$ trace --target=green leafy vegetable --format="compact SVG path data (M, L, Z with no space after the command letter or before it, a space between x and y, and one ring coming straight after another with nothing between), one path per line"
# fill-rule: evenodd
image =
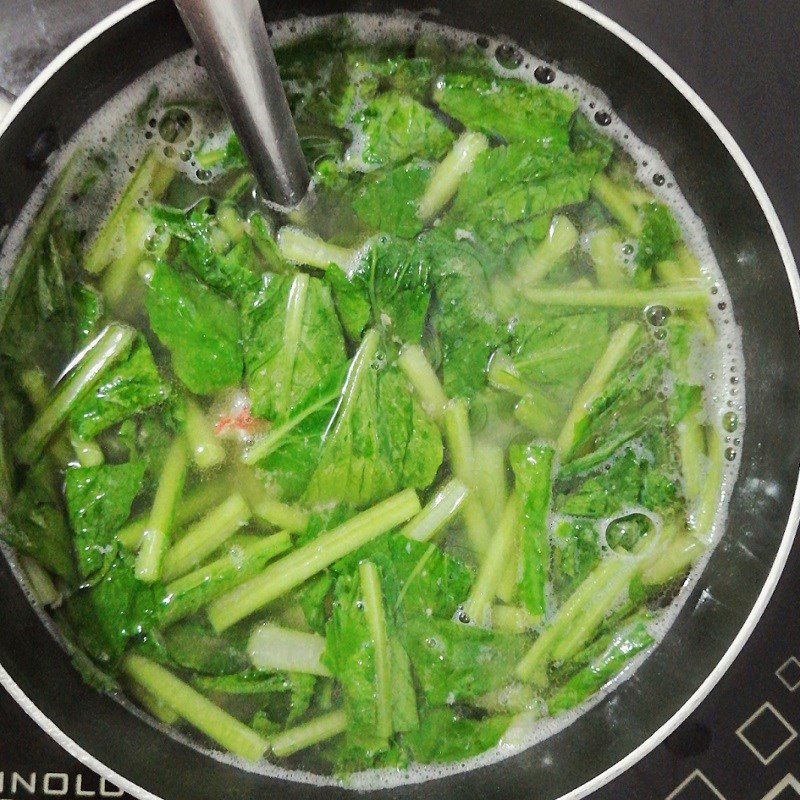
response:
M117 465L102 465L94 467L71 467L66 471L65 488L66 501L72 528L75 534L75 548L80 576L85 578L96 572L116 554L115 535L129 517L132 503L140 491L145 466L141 461Z
M419 203L430 178L430 168L422 164L413 162L396 166L389 169L368 173L357 189L353 203L356 212L372 229L403 238L413 238L422 230L423 224L418 213Z
M414 732L404 735L403 742L413 759L421 763L431 763L461 761L496 746L511 722L511 718L501 715L493 716L478 720L460 716L456 711L446 708L432 708L421 714L419 728Z
M110 370L92 392L81 400L72 411L70 418L71 425L76 434L82 438L91 439L111 426L166 400L169 393L158 372L147 343L140 339L134 347L127 359Z
M260 291L243 305L243 333L246 376L250 391L252 414L272 419L286 415L305 399L314 388L323 383L345 363L346 358L342 334L329 289L321 280L304 275L290 276L265 275Z
M387 366L375 361L378 351L378 333L370 331L353 360L334 415L330 420L317 465L305 495L311 504L330 502L345 498L354 506L361 507L391 494L403 485L423 489L431 484L442 461L442 445L439 431L408 391L404 376L395 366Z
M190 390L198 394L211 394L239 383L243 369L238 316L234 308L208 288L188 275L179 273L163 263L158 263L149 282L146 302L151 326L158 337L171 353L173 370Z
M444 155L452 143L453 135L434 115L431 111L409 96L393 91L389 91L374 98L353 116L353 122L359 129L363 137L362 160L368 164L387 164L403 161L413 156L436 159Z
M410 660L419 679L420 686L428 702L434 705L452 704L461 701L469 701L503 686L511 682L515 665L527 647L526 641L517 636L500 634L491 631L446 620L419 618L407 620L404 638Z
M471 129L512 142L526 143L529 150L555 151L565 149L569 143L569 124L576 107L575 99L564 93L539 87L517 80L478 75L448 74L438 81L433 98L443 110Z
M7 518L0 526L3 538L16 549L31 556L47 568L68 581L75 578L75 566L72 540L65 517L64 506L57 480L47 458L43 458L30 470L22 487L14 498L8 511Z

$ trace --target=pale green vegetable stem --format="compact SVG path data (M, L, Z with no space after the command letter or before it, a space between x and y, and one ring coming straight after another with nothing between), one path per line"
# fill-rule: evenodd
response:
M25 555L20 555L20 561L28 579L31 589L36 599L41 605L46 606L54 605L61 599L62 595L56 587L52 579L45 569L35 559Z
M457 478L452 478L442 487L435 494L418 515L413 518L401 531L406 536L411 539L423 542L428 541L437 535L456 515L462 507L468 493L467 487Z
M620 256L620 250L622 246L622 239L618 232L615 228L603 228L592 234L589 246L590 254L599 286L603 288L613 288L625 285L627 277Z
M238 530L248 523L251 517L251 512L244 498L239 493L234 493L219 506L211 511L191 527L167 552L163 559L162 576L167 582L186 573L199 564L219 547Z
M199 469L204 470L220 465L225 459L225 450L216 437L211 423L197 403L192 400L187 400L185 408L186 424L186 434L188 446L195 464Z
M398 364L414 388L426 413L435 421L440 421L447 399L438 377L428 361L421 347L417 345L408 345L403 348L398 359Z
M273 754L278 757L287 757L301 750L327 740L344 732L347 726L347 719L344 711L335 711L283 732L271 738L271 749Z
M599 397L612 374L631 350L640 328L633 322L622 325L614 331L603 354L595 365L591 373L573 401L573 405L567 417L557 441L557 452L562 457L569 453L574 444L577 427L588 413L593 402Z
M253 514L259 521L268 525L288 530L297 533L304 531L308 524L309 514L301 509L274 499L265 494L256 500L251 499L250 504Z
M277 244L284 257L291 263L325 269L331 264L335 264L341 268L347 273L349 266L354 259L356 251L328 243L316 236L293 226L285 226L277 233Z
M375 674L375 690L377 711L376 732L382 739L388 739L392 732L392 694L388 638L382 593L379 574L376 566L371 561L363 561L359 566L359 574L365 615L373 648L373 659Z
M464 610L470 618L479 624L484 623L501 582L513 549L514 539L519 533L521 514L520 501L516 494L512 494L506 505L500 523L481 564L478 573L467 600L464 605Z
M288 409L291 396L293 374L299 348L310 278L307 274L301 273L294 277L288 295L284 325L282 354L280 365L280 374L275 376L277 393L276 410L279 415Z
M522 257L517 265L515 278L513 282L515 286L523 285L535 285L545 278L561 259L574 249L578 242L579 236L578 232L574 225L567 217L558 215L553 218L546 238L529 253Z
M494 443L478 441L474 446L476 478L476 482L480 499L485 510L490 524L496 526L499 522L506 504L508 496L508 489L504 448Z
M699 540L705 544L710 544L714 520L720 500L720 491L723 474L723 462L722 443L720 435L716 429L709 427L706 433L707 467L695 517L694 531Z
M19 438L15 447L15 455L21 463L30 465L35 462L49 440L62 424L78 401L82 398L108 368L120 360L129 350L136 335L135 331L126 325L111 322L97 338L74 359L58 390L31 425Z
M485 553L489 545L491 534L487 518L478 496L472 437L469 425L468 409L465 401L460 399L450 401L445 408L443 419L443 427L453 473L467 487L470 492L464 503L463 515L470 543L479 556Z
M680 286L658 287L645 290L625 287L616 289L569 287L532 287L522 289L526 301L532 305L545 307L556 306L582 308L616 308L643 309L649 306L659 305L675 310L685 309L703 311L708 308L709 300L707 292L697 284Z
M102 449L96 441L89 439L84 439L73 433L70 438L77 460L82 467L94 467L103 464L105 459Z
M269 747L269 743L257 733L220 708L163 667L137 654L129 654L122 663L123 671L137 682L155 698L171 707L179 716L230 752L250 761L260 760Z
M524 633L533 629L540 623L541 618L534 616L525 608L520 606L500 605L494 605L491 610L491 623L493 629L510 633Z
M291 548L291 538L285 530L266 537L249 537L255 541L231 544L226 554L202 567L168 584L166 588L166 608L163 620L164 625L171 624L204 607L214 600L260 572L268 561Z
M625 228L627 232L635 236L639 236L642 229L642 222L641 217L626 191L609 179L607 175L601 173L596 176L592 183L592 193L606 208L613 217Z
M186 496L181 498L175 511L174 525L180 526L192 521L222 501L231 491L226 481L214 481L197 487L190 491ZM141 544L142 538L147 527L149 515L142 515L129 523L117 533L116 538L121 543L129 550L137 550Z
M212 603L207 613L216 631L222 631L289 592L331 564L375 538L405 522L421 510L419 500L414 490L406 489L357 515L331 531L322 534L312 541L268 566L263 572Z
M325 638L318 634L281 627L272 623L264 623L253 630L248 643L248 653L254 668L264 671L284 671L329 676L331 672L320 662L325 649Z
M489 147L489 142L483 134L467 131L459 137L448 154L435 168L419 204L418 213L421 220L428 222L440 212L455 195L464 176L471 171L478 155Z
M178 435L172 442L166 457L146 527L144 531L136 561L135 570L138 579L147 582L155 582L161 575L163 557L168 545L174 520L176 507L182 493L188 460L186 442L183 435Z
M143 158L118 201L98 232L84 258L83 266L88 272L97 274L105 270L118 254L124 235L126 225L139 199L149 192L153 199L158 199L170 182L174 174L174 168L159 161L154 149L150 150Z

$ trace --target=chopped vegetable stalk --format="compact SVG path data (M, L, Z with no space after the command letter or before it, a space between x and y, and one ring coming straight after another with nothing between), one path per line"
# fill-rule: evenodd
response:
M490 385L498 389L520 396L525 396L532 388L520 376L511 358L501 351L497 351L491 357L487 373L487 379Z
M71 412L76 403L82 398L108 368L119 361L129 350L135 338L135 331L126 325L111 322L94 341L73 359L58 391L27 430L19 437L14 450L15 456L21 463L29 465L34 463L47 443Z
M702 276L692 277L685 275L680 264L675 261L668 260L658 262L656 266L656 272L662 283L669 286L678 286L695 285ZM716 332L713 324L705 311L689 310L687 316L701 333L704 341L708 344L713 344L716 339Z
M520 555L520 531L514 540L508 562L497 590L497 598L505 604L513 604L517 598L520 575L521 560Z
M246 231L246 226L244 221L233 206L229 205L222 205L218 210L216 216L217 221L220 227L228 236L232 242L238 242L243 239Z
M164 580L171 580L188 572L216 550L237 531L249 522L252 514L242 495L235 493L193 525L167 552L163 560L162 575Z
M247 650L253 665L258 669L264 671L283 671L304 673L329 677L330 672L321 662L321 657L325 649L325 638L317 634L281 627L272 623L264 623L254 629L249 640Z
M84 439L74 434L71 437L71 442L77 459L80 465L84 467L88 467L97 466L104 463L105 458L102 450L95 440L88 439Z
M468 494L468 489L458 478L452 478L435 494L418 515L413 518L402 530L403 534L411 539L422 542L428 541L435 537L455 516L461 508Z
M415 491L407 489L368 509L269 566L260 574L217 600L209 607L208 616L215 629L220 632L286 594L336 561L409 519L420 511L420 503Z
M517 403L514 412L516 419L530 431L544 439L551 440L555 438L557 431L557 425L561 412L556 403L542 392L532 390Z
M159 700L172 707L179 716L230 752L251 761L259 760L269 747L268 742L253 730L224 711L163 667L137 654L129 654L123 662L123 671Z
M328 243L316 236L293 226L285 226L278 231L277 238L278 246L283 256L291 263L325 269L331 264L335 264L348 274L351 263L355 260L356 251Z
M274 499L264 493L260 498L250 501L250 506L254 516L262 523L297 533L305 530L308 524L309 515L301 509Z
M579 286L561 287L529 287L522 290L526 300L533 305L546 307L555 306L582 308L618 308L643 309L649 306L663 306L675 310L685 309L702 311L708 308L709 300L707 292L699 286L660 287L649 289L637 289L624 287L617 289L597 288L584 288Z
M488 613L502 579L513 547L514 539L518 532L521 519L521 504L517 494L512 494L507 503L497 530L491 541L467 600L464 605L464 610L470 619L480 624L487 622Z
M622 240L617 230L610 227L601 229L592 234L589 246L590 253L596 276L598 285L603 288L615 288L625 285L627 276L620 255Z
M55 604L63 597L54 584L52 579L45 569L35 559L25 555L21 555L20 561L27 577L34 596L39 603L43 606L50 606Z
M155 151L151 150L143 158L121 196L100 229L86 254L83 265L88 272L97 274L105 270L118 254L127 223L138 202L146 194L156 201L166 189L174 174L174 167L159 161Z
M335 711L283 732L270 738L272 753L278 757L287 757L301 750L327 740L344 732L347 726L346 714L342 711Z
M678 424L677 435L682 475L684 482L684 488L687 500L692 501L697 500L703 489L703 469L706 462L705 447L705 440L703 427L696 412L691 412Z
M564 631L552 650L552 658L556 661L563 661L578 653L596 631L609 611L615 607L625 595L637 566L633 559L626 559L619 568L597 591L590 602L581 609L572 617L569 629Z
M524 447L515 444L511 450L511 460L516 478L516 491L521 500L521 531L519 550L522 565L519 591L522 602L533 616L543 616L546 611L546 588L550 559L550 545L547 521L550 506L554 452L552 448L535 445Z
M592 192L614 218L633 236L638 236L642 229L642 220L638 211L632 202L629 195L624 189L617 185L605 174L597 174L592 183Z
M101 280L102 293L109 308L113 310L118 308L128 296L130 281L137 272L145 254L147 241L153 234L155 224L151 217L142 211L135 210L131 212L123 227L123 239L120 253L111 263L105 271Z
M155 582L161 575L163 557L169 542L169 538L174 522L175 510L183 489L187 465L187 454L186 441L182 435L178 435L173 441L166 456L145 530L142 537L135 570L138 579L147 582Z
M243 544L233 544L225 555L194 571L169 583L166 588L166 599L165 624L173 623L193 613L260 572L268 561L290 549L292 540L286 530L266 537L254 537L254 541Z
M478 155L489 147L489 143L484 134L468 131L458 138L449 153L435 168L419 204L418 213L420 219L426 222L434 218L447 204L455 196L462 178L471 171Z
M723 474L723 460L721 438L716 429L709 427L706 432L707 462L707 470L704 478L703 489L699 497L698 505L695 515L694 533L706 545L710 544L713 533L713 525L720 499L720 490Z
M633 322L621 325L612 335L605 351L598 361L584 384L577 394L557 441L557 453L562 457L568 454L574 446L578 427L589 411L592 405L602 392L609 379L619 365L632 349L641 329Z
M579 237L578 232L574 225L567 217L558 215L553 218L547 236L533 251L526 255L518 262L514 280L514 286L537 284L546 277L559 261L577 245Z
M517 667L516 674L519 679L545 685L547 681L546 670L548 664L553 658L553 650L565 637L569 637L569 646L561 649L567 652L575 652L592 632L588 624L600 614L600 620L613 606L619 598L621 592L625 590L636 569L636 560L630 557L612 556L601 562L566 600L550 623L542 632ZM609 593L609 585L614 590Z
M372 645L375 676L375 690L377 713L376 732L379 737L388 739L392 732L392 693L388 637L380 579L377 567L371 561L364 561L359 564L359 574L365 614Z
M172 725L178 722L180 717L174 709L163 701L154 695L136 680L130 680L128 684L128 689L135 699L141 704L143 708L159 721L167 725Z
M416 392L425 411L436 421L440 420L448 401L437 375L428 361L421 347L417 345L407 345L402 350L397 362Z
M680 535L671 540L653 561L640 571L640 578L645 586L651 586L664 584L685 573L688 568L700 557L705 550L705 544L695 537L688 535Z
M295 276L291 284L287 300L283 334L282 357L279 363L279 374L273 376L278 388L278 396L275 403L277 414L284 414L288 409L291 401L292 379L300 343L300 338L302 331L310 278L307 274L302 273Z
M577 706L618 674L631 659L651 645L654 640L647 630L645 622L638 620L613 636L607 647L589 664L578 672L548 700L548 712L554 714Z
M204 470L220 465L225 459L225 450L216 438L211 424L202 410L194 400L187 400L185 409L186 421L186 434L188 446L194 462L199 469Z
M675 250L681 270L685 278L690 279L701 279L704 277L698 260L685 243L680 242L675 246Z
M476 474L472 439L466 402L461 399L450 401L445 408L443 419L443 426L453 472L469 491L463 510L464 520L471 546L481 555L486 552L491 536L486 514L479 500L476 483Z
M226 482L219 481L202 485L192 490L184 497L180 499L176 508L174 523L176 527L192 521L219 503L230 493L230 489ZM143 515L134 520L119 531L116 535L117 540L130 550L137 550L141 544L142 538L147 527L149 515Z
M540 623L541 617L532 615L527 609L519 606L499 605L494 605L491 611L491 623L493 629L510 633L524 633L533 629Z
M48 193L43 205L26 235L22 248L0 298L0 333L4 329L6 320L10 311L15 304L20 291L27 279L29 272L37 258L37 254L50 232L53 220L70 189L77 172L77 168L83 159L83 151L77 151L69 160L59 174Z
M506 504L508 496L505 456L503 448L496 444L478 441L474 446L476 477L476 481L481 502L492 525L498 524Z

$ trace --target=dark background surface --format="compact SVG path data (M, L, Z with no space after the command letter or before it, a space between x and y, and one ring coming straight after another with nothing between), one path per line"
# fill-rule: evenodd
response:
M776 206L796 253L800 246L800 0L590 0L591 4L637 34L683 76L717 113L747 154ZM800 726L800 554L797 547L762 623L728 674L697 711L675 734L627 773L592 796L598 800L714 800L792 800L800 797L800 741L794 732ZM18 92L55 53L96 21L123 3L113 0L0 0L0 85ZM44 797L43 784L45 773L66 773L69 798L113 793L39 731L8 697L0 693L0 797ZM31 793L21 784L13 785L12 772L17 771L30 783L31 772L37 772L37 788ZM59 790L64 780L51 778L49 786Z

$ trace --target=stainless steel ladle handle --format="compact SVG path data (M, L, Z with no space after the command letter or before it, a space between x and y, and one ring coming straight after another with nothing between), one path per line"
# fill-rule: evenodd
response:
M258 0L175 0L175 4L194 42L200 57L261 187L271 200L284 207L295 207L304 198L311 180L280 78Z

